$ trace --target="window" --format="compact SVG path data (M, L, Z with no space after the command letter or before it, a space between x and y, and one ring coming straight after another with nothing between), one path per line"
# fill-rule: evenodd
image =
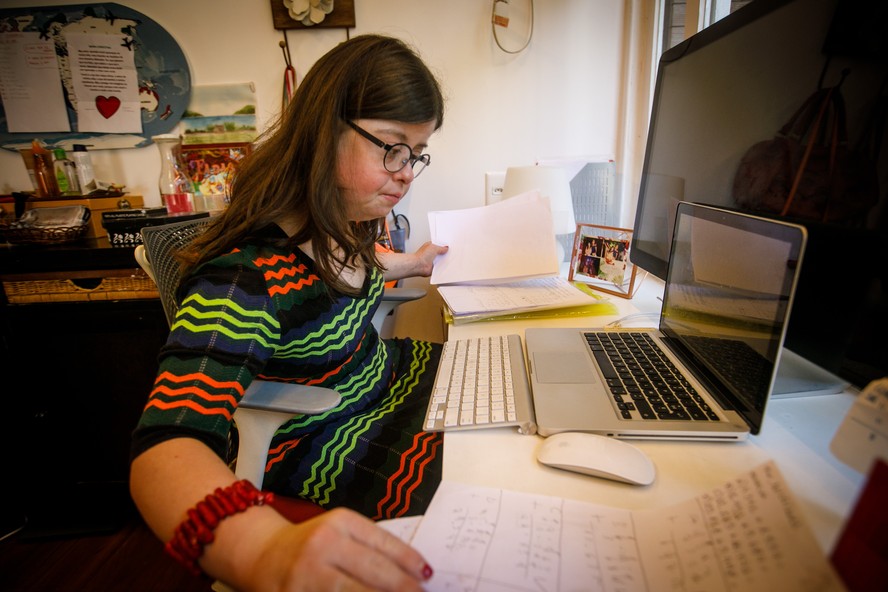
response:
M753 0L664 0L663 11L663 21L661 35L662 42L660 53L664 52L679 43L692 34L708 26L752 1Z
M625 58L627 65L626 76L621 85L626 107L622 116L621 130L617 148L618 168L618 193L621 197L621 226L630 227L634 221L635 203L644 155L647 129L658 60L662 53L701 29L747 4L753 0L627 0L631 10L625 25L625 35L627 39Z

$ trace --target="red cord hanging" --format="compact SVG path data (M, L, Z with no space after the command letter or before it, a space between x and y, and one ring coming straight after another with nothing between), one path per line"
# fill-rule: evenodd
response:
M284 32L284 40L278 43L282 49L286 66L285 67L283 83L282 98L282 110L286 109L292 99L296 89L296 72L291 62L286 34Z

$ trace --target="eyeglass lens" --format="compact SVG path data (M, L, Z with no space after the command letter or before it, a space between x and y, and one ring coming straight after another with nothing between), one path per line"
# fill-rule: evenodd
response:
M397 172L404 168L408 163L412 164L414 177L418 176L427 165L430 160L429 155L422 155L415 158L410 149L404 144L398 144L391 146L385 155L384 164L386 169L390 172Z

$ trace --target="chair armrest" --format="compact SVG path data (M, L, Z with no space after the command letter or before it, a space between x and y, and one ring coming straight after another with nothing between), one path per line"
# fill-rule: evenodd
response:
M427 293L426 289L420 288L393 287L395 288L385 288L382 300L386 301L405 302L419 299L425 297Z
M256 486L261 488L264 477L265 465L271 440L277 429L296 414L315 414L331 409L340 403L341 395L333 389L261 380L254 380L244 394L234 414L234 421L240 433L235 474L240 478L249 480Z
M238 406L243 408L282 412L292 414L317 414L333 408L341 402L341 395L334 389L255 379L245 392Z
M137 262L153 282L156 284L156 280L154 276L153 268L151 264L148 260L144 244L140 244L135 247L134 252L134 256Z

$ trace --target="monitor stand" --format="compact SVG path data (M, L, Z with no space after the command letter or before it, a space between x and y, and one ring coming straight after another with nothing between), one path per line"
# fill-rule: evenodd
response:
M849 386L848 382L798 355L784 347L782 349L775 382L771 397L776 399L825 395L841 393Z

